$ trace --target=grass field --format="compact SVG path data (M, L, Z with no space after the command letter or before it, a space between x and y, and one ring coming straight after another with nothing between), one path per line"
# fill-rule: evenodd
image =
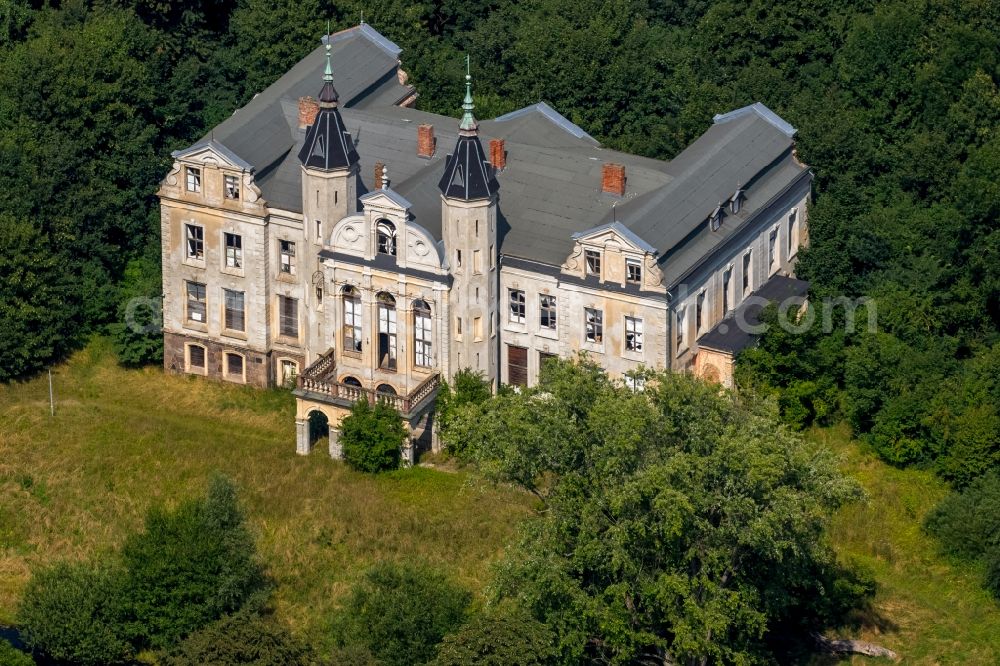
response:
M512 537L517 522L529 512L529 502L521 495L471 487L464 475L419 468L374 477L352 472L317 449L307 458L295 456L294 403L288 392L258 390L161 373L157 368L128 372L117 367L106 343L99 340L54 371L56 416L49 416L47 379L0 387L0 624L10 622L31 567L55 559L81 559L99 556L115 547L129 531L140 528L147 507L203 492L209 476L217 469L235 479L259 541L260 552L277 584L276 601L279 613L297 633L320 645L333 607L366 565L381 559L420 559L440 567L476 592L488 581L489 567Z
M99 340L54 371L57 413L50 418L46 378L0 388L0 624L10 622L31 567L54 559L98 557L116 546L129 531L139 528L147 507L203 492L209 474L218 469L238 482L264 559L277 583L276 600L280 616L309 641L322 647L331 611L355 577L369 564L380 559L421 559L444 569L473 591L481 591L489 576L489 567L513 535L516 523L529 513L529 501L519 494L473 488L464 475L417 468L376 477L353 473L318 449L307 459L294 455L293 401L287 392L267 392L162 373L158 368L130 372L117 367L106 343ZM934 542L919 530L923 516L947 490L930 472L890 468L849 438L844 429L824 429L809 433L842 454L846 469L868 489L869 503L846 507L835 519L831 536L841 558L871 569L880 587L871 609L858 615L858 625L841 629L841 635L867 639L896 650L907 664L996 664L1000 653L1000 607L980 588L977 573L955 566L936 554Z
M845 470L861 482L869 495L868 503L845 507L835 519L830 535L841 559L869 568L880 586L871 610L858 616L861 627L843 628L843 636L859 637L894 649L906 664L1000 664L1000 606L980 586L979 573L950 563L937 553L935 542L920 529L924 515L948 492L946 486L929 471L893 469L848 436L846 428L815 430L811 434L843 455ZM857 656L851 663L863 664L872 661Z

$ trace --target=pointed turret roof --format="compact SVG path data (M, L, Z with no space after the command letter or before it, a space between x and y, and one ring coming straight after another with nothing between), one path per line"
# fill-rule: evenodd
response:
M447 157L444 173L439 183L439 188L446 197L468 201L491 198L499 189L495 168L487 160L478 135L478 125L473 114L474 106L471 90L471 76L469 72L469 61L467 57L466 93L463 105L464 112L459 127L459 135L454 152Z
M298 156L304 167L325 170L331 170L351 167L359 161L352 137L346 128L338 107L339 96L333 84L330 37L328 33L326 41L326 61L323 79L324 83L318 97L319 111L314 122L307 130L305 140Z

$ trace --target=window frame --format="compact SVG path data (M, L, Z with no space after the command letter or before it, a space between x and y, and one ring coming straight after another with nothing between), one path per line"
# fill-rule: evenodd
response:
M603 310L589 307L584 307L584 339L586 343L597 345L603 345Z
M231 174L223 174L223 190L224 198L233 201L239 201L241 197L239 177Z
M278 331L279 337L297 341L300 333L299 318L298 298L279 294L278 297ZM289 334L289 323L294 324L294 332ZM289 307L291 308L291 313L287 312Z
M396 225L389 220L384 218L379 218L375 224L375 255L397 256L398 248L398 242ZM388 232L384 231L384 228L388 228Z
M363 353L363 309L361 295L358 289L351 285L346 285L341 290L342 340L342 351L347 354L359 356Z
M800 229L799 220L799 214L798 207L793 207L789 212L787 218L787 253L789 259L797 255L799 244Z
M278 238L278 245L279 274L288 275L292 276L296 275L296 242L291 240Z
M518 324L526 324L526 293L523 289L508 288L508 322ZM519 310L519 314L515 314L515 310ZM519 294L519 301L517 298Z
M640 354L644 352L644 326L642 318L632 315L626 315L624 324L625 328L624 343L624 350L629 353ZM630 335L632 336L630 348Z
M245 333L246 329L246 313L245 292L223 288L223 327L225 330ZM239 296L239 308L238 313L240 327L230 325L231 320L230 313L233 312L235 317L236 310L231 308L231 297Z
M742 256L742 266L743 294L744 299L752 293L753 289L753 251L751 247Z
M223 243L225 254L225 267L230 269L243 270L243 258L242 235L231 232L223 232ZM236 242L231 244L231 239Z
M779 246L780 236L780 225L775 225L769 230L768 237L768 258L769 274L774 272L780 267L780 250Z
M418 299L413 305L413 333L414 363L415 367L428 368L433 367L433 319L431 305L422 299Z
M202 171L200 167L186 166L185 169L185 191L193 193L201 193L202 189Z
M205 344L191 342L185 343L185 372L191 374L196 374L206 376L208 369L208 350ZM196 348L200 349L202 354L202 364L200 367L193 364L192 359L192 350Z
M377 369L395 372L398 368L398 315L396 301L388 292L380 292L376 295L377 309L377 334L387 336L387 343L388 358L384 363L382 358L376 358ZM375 351L380 351L381 342L380 341Z
M684 304L675 310L675 323L676 327L675 334L676 355L680 355L689 348L688 342L687 325L687 314L688 304Z
M556 296L549 294L540 294L539 303L539 327L544 330L549 330L553 331L557 330L558 324L558 300ZM546 323L547 319L549 323Z
M602 255L601 251L593 249L584 249L584 256L585 276L595 275L600 278L602 269Z
M626 282L629 284L633 284L640 285L642 281L642 263L640 260L632 258L626 258ZM635 269L635 273L634 278L632 269Z
M223 361L222 365L223 373L223 378L229 381L237 381L241 383L246 383L246 355L242 353L232 350L227 350L223 352ZM230 363L232 358L236 358L240 359L240 372L238 376L231 372Z
M190 280L185 280L185 323L189 324L193 323L201 326L207 325L207 284ZM200 319L192 317L192 313L200 313ZM192 287L195 291L195 298L192 300ZM200 301L197 297L197 292L200 287Z
M706 311L708 303L706 290L702 289L697 295L695 304L696 312L695 327L696 335L701 335L705 328L705 324L707 320Z
M205 262L205 241L204 226L191 222L184 222L185 256L188 261Z

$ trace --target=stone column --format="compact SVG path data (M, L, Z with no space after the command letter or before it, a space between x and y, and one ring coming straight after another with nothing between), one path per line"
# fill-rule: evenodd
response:
M299 455L309 455L311 446L309 427L309 423L308 419L296 419L296 453Z
M342 444L339 441L339 430L331 428L329 430L329 454L332 459L344 459Z

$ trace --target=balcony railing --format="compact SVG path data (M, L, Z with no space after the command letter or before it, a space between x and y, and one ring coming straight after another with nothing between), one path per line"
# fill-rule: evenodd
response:
M390 394L336 381L335 352L331 351L321 357L297 378L297 387L300 391L333 401L352 404L364 398L371 404L383 399L402 414L410 414L438 390L440 383L440 374L429 377L406 395Z

